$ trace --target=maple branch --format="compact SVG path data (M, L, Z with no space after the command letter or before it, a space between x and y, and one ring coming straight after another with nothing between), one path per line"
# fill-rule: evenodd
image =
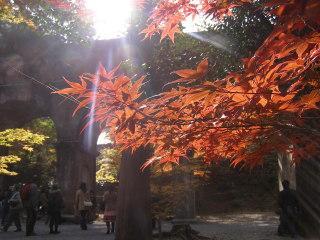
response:
M251 92L253 93L249 92L245 92L233 91L225 91L218 89L216 89L214 90L220 93L231 94L235 94L252 95L266 95L264 94L273 95L278 95L282 96L282 94L281 93L271 92ZM285 94L288 95L296 95L292 93L288 93L290 94Z

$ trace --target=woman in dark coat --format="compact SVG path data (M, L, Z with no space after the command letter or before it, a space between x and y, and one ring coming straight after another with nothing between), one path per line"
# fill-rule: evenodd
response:
M62 210L64 206L62 195L60 190L57 185L53 185L48 197L48 214L50 218L50 224L49 222L50 230L50 234L56 234L61 233L58 231L58 227L60 223L61 213Z

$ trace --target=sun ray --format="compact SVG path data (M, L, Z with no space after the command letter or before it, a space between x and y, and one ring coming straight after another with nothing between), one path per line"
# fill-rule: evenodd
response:
M86 0L86 6L88 10L92 12L92 16L94 25L96 32L95 39L111 39L121 37L125 35L130 23L131 14L133 10L133 0L119 0L115 1L111 0Z

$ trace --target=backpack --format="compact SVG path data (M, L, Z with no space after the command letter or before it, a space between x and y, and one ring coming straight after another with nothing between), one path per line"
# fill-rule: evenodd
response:
M31 191L31 184L26 184L21 188L20 192L20 196L22 201L27 201L29 198L29 194Z

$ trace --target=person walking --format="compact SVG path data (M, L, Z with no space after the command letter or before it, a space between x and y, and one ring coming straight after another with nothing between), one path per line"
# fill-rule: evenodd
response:
M21 211L23 208L22 201L20 195L20 191L19 193L20 188L18 184L16 184L13 188L13 192L11 197L8 201L9 205L9 211L8 218L3 228L3 231L6 232L12 224L14 221L16 228L15 232L19 232L22 231L21 228L20 215Z
M88 213L89 209L93 205L91 201L90 202L90 197L88 192L87 190L86 183L82 182L80 185L80 186L76 193L75 204L75 206L76 212L80 214L80 226L82 230L87 230Z
M294 237L297 235L296 226L296 222L298 211L298 202L295 191L291 189L290 190L290 185L289 181L285 180L282 182L283 188L283 190L279 193L279 197L278 202L280 209L280 223L278 229L278 235L281 236L288 234L292 236L290 237Z
M103 197L104 202L105 204L104 219L106 223L107 229L107 234L112 233L114 233L115 229L116 211L116 209L117 197L113 187L111 186L110 186L105 193Z
M4 226L6 222L10 208L9 204L8 202L11 197L11 192L8 188L8 190L4 191L4 196L2 200L2 209L1 222L1 226Z
M30 182L26 184L25 184L21 190L21 196L25 210L26 210L27 217L26 222L26 236L33 236L37 235L34 231L34 229L37 217L37 211L39 203L39 196L37 184Z
M63 209L64 205L63 198L60 189L59 190L57 184L53 185L48 197L48 214L50 218L50 222L49 224L50 230L50 234L56 234L61 233L58 231L58 227L60 223L61 215L61 210Z
M95 220L96 218L96 211L97 205L96 207L97 203L96 198L94 193L95 192L91 190L90 193L90 200L92 203L92 207L89 208L89 215L88 220L91 225Z

